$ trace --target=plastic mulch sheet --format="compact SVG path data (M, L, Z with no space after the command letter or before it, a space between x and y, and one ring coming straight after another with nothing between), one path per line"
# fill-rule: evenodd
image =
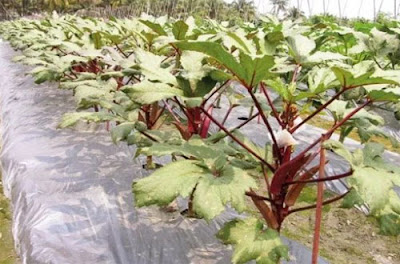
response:
M208 225L204 220L188 219L181 216L179 212L172 213L156 208L134 209L131 185L134 180L146 176L141 161L132 159L134 150L122 144L114 145L108 132L103 129L58 130L56 127L63 113L74 111L74 100L70 91L59 90L54 84L35 85L31 77L24 75L30 68L12 63L11 58L16 54L6 43L0 43L0 106L2 145L1 158L3 183L6 194L11 200L13 211L13 232L17 249L23 263L55 263L59 264L78 263L132 263L136 264L153 263L167 264L172 263L182 264L191 263L230 263L232 249L221 244L214 236L220 225L238 215L230 209ZM295 242L287 241L295 258L290 263L310 263L310 250ZM255 121L243 130L260 144L266 137ZM298 136L299 141L308 142L319 135L313 129L305 129ZM342 171L346 169L340 159L333 157L329 170ZM345 186L338 181L330 187L338 192L345 190ZM236 117L247 114L243 108L235 112ZM396 155L386 154L388 159L399 160ZM322 259L319 263L328 263Z

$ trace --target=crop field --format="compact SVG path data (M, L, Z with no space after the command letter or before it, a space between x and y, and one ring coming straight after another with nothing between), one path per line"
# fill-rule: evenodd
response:
M399 247L400 225L400 168L394 159L389 160L386 155L398 156L385 150L398 151L400 137L385 130L385 120L378 111L389 113L391 120L400 120L400 23L344 26L328 19L283 21L271 16L261 17L253 22L231 23L199 18L176 19L166 16L154 17L146 14L136 18L86 18L70 15L59 16L55 13L42 20L19 19L0 23L0 37L19 53L12 61L30 66L28 73L38 85L52 83L73 96L76 110L65 112L57 127L62 131L99 122L97 129L108 130L112 141L135 149L134 160L143 160L143 168L148 176L133 181L131 194L137 211L150 209L166 212L165 221L177 213L194 221L209 224L225 213L235 211L234 217L224 222L216 233L217 239L233 251L230 262L271 264L293 259L285 238L296 240L310 247L310 263L318 263L320 255L332 263L344 263L346 254L352 255L351 263L400 263ZM372 254L373 248L366 246L355 247L347 241L352 238L335 229L339 224L346 233L356 228L354 240L362 244L364 238L381 250ZM313 129L323 119L322 129Z

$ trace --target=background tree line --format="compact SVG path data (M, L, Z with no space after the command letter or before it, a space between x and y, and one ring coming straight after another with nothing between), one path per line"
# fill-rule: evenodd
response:
M257 13L257 8L254 3L254 0L235 0L230 3L228 3L223 0L0 0L0 20L16 18L20 16L27 16L39 13L56 11L60 13L75 13L82 15L105 17L114 16L119 17L140 16L143 12L149 14L156 16L161 16L165 15L177 18L184 18L190 15L196 17L207 17L221 21L229 21L235 23L246 21L254 21ZM379 27L390 24L391 20L386 14L378 13L375 23L363 18L358 18L350 19L343 17L338 17L325 13L327 14L315 15L306 19L312 23L316 23L324 21L328 21L345 25L369 29L374 26ZM290 6L290 0L264 0L270 2L272 7L270 13L284 19L296 19L305 18L304 12L294 6Z
M236 17L247 21L253 19L256 13L256 8L253 1L245 0L238 0L228 3L222 0L0 0L0 14L3 14L3 18L6 16L11 17L27 15L37 13L41 13L46 11L50 12L54 10L61 13L68 13L75 12L79 10L83 10L103 13L120 11L121 15L135 15L139 15L143 12L157 16L162 15L166 15L176 17L184 17L188 15L201 16L206 16L214 19L223 20L230 20Z

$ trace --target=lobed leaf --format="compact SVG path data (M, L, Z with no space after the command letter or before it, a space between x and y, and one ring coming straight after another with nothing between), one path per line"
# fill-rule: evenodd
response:
M275 264L280 263L280 260L284 259L288 260L288 248L282 242L278 232L271 229L265 229L265 228L261 221L254 218L249 218L242 220L235 220L228 223L218 232L217 237L222 240L226 244L232 244L234 248L234 254L233 252L232 262L236 264L243 264L253 260L255 260L257 264Z

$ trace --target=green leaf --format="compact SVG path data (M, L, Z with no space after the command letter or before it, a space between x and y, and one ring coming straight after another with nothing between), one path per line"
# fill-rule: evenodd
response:
M218 61L226 67L229 71L233 73L241 79L245 80L247 78L247 74L244 69L237 61L234 56L225 50L220 44L212 42L178 42L174 44L179 48L183 50L188 50L200 52L212 57Z
M136 205L140 207L156 204L161 206L169 204L179 196L188 197L198 182L199 178L206 173L206 170L197 165L197 161L189 160L181 160L169 164L157 170L149 176L140 180L133 184L133 191L135 195L135 199Z
M148 148L143 148L142 153L149 155L163 156L165 155L176 154L185 155L189 157L193 157L199 160L215 159L224 153L215 146L210 146L206 145L204 141L198 138L194 137L187 141L183 144L176 145L166 144L156 144Z
M218 232L217 237L222 240L226 244L232 244L234 248L234 254L233 252L232 262L236 264L243 264L253 260L255 260L257 264L278 264L283 259L289 260L288 249L282 242L278 232L271 229L266 229L261 221L255 218L248 218L244 220L235 220L228 223Z
M226 166L219 171L217 176L210 174L204 175L197 185L193 202L193 208L198 215L208 220L217 216L225 210L225 205L230 205L240 213L245 210L246 206L245 192L252 188L257 188L257 185L254 179L250 176L244 170L230 166Z
M191 166L193 170L202 174L198 175L193 194L193 209L197 216L210 220L224 211L228 204L239 212L243 212L246 207L245 192L252 188L257 188L257 183L246 171L238 167L229 165L227 153L233 154L238 153L223 142L207 146L201 138L193 138L182 144L182 142L161 143L142 148L139 154L160 156L173 154L182 155L190 158ZM180 170L171 169L168 171L163 169L173 165L168 165L162 169L164 174L162 180L160 175L156 170L156 177L149 176L153 181L157 181L160 186L163 181L173 185L175 181L180 181ZM152 204L163 205L159 201L164 199L162 194L160 199L158 192L148 192L146 196L151 197ZM175 190L176 196L180 194L181 196L186 197L178 185ZM145 183L146 186L150 184L150 180ZM197 170L192 166L198 166ZM142 189L147 187L140 185ZM185 176L190 177L189 173ZM171 174L176 176L170 176ZM144 180L140 180L139 183Z
M119 78L124 77L124 76L123 72L117 71L108 71L110 72L105 72L101 74L101 79L103 80L107 80L111 78Z
M384 235L398 236L400 233L400 218L399 214L389 213L391 214L385 214L379 217L378 220L379 223L381 228L380 232Z
M325 68L315 67L309 72L308 77L308 86L310 91L316 94L323 92L338 85L339 84L336 80L336 78L333 72L328 68Z
M131 86L126 86L121 90L124 92L134 101L141 104L149 104L165 99L171 98L175 96L183 96L183 91L176 88L174 88L167 84L163 83L155 83L147 81L142 81L142 82L135 84Z
M380 210L384 208L389 199L388 195L387 195L393 186L389 173L383 170L377 170L373 168L369 167L356 167L352 177L348 180L350 184L355 187L363 201L369 205L372 214L377 214Z
M222 168L219 175L217 176L203 166L200 166L198 161L190 160L182 160L171 163L156 171L148 177L140 180L132 186L135 194L135 199L138 206L145 206L155 204L162 206L170 203L179 196L188 197L194 190L193 197L193 208L197 215L209 221L224 211L226 205L230 205L239 212L243 212L246 207L245 192L252 188L256 187L256 181L242 170L231 166L226 166ZM164 186L161 182L168 182L168 186Z
M106 38L107 38L114 44L118 45L122 42L123 38L119 35L107 34L105 34Z
M340 205L344 208L352 208L355 206L359 206L364 205L364 201L357 192L356 190L352 189L351 189L349 193L346 195L342 201L342 205Z
M400 94L397 94L392 92L388 92L384 90L374 90L368 93L369 98L370 98L375 101L396 102L398 102L400 98Z
M278 77L278 78L273 79L269 79L265 81L266 84L281 96L284 100L289 101L291 97L290 91L288 89L287 84L284 83L282 79Z
M252 86L258 85L259 82L272 75L269 70L275 65L273 56L265 55L262 57L257 57L253 59L248 55L242 52L240 54L240 62L246 73L246 76L244 80L249 87L254 87Z
M210 69L204 66L202 62L205 57L206 56L202 53L191 51L185 51L183 52L182 53L181 60L181 64L184 70L182 74L183 77L187 79L196 81L200 80L207 75L207 74Z
M117 87L117 83L116 83L115 79L110 79L107 81L99 81L87 83L83 84L85 85L80 85L75 88L75 100L79 108L87 108L99 103L100 100L108 98L110 99L114 96L112 94Z
M187 32L189 28L189 27L184 21L180 20L176 22L173 25L172 31L175 38L175 39L180 40L184 40Z
M146 132L146 134L150 136L158 142L151 141L147 137L140 133L131 134L127 137L126 141L129 143L131 137L133 136L136 142L130 141L134 144L136 144L139 149L136 153L136 157L142 154L145 154L145 149L151 146L155 146L161 144L180 145L184 141L179 132L174 130L170 131L149 130L145 123L139 121L135 122L134 129L140 132Z
M313 54L305 59L304 63L307 64L319 64L327 61L342 60L348 59L349 58L338 53L330 52L324 52L318 51Z
M353 161L353 157L350 151L341 143L337 141L331 140L326 140L323 145L325 149L328 149L332 151L346 159L348 162L352 163Z
M331 68L334 73L342 86L346 88L349 87L356 87L364 85L381 84L397 84L397 81L394 80L387 76L379 76L373 75L376 70L371 63L372 62L364 61L356 65L351 69L346 69L336 66Z
M282 32L280 31L275 31L266 34L262 32L258 32L260 50L261 50L263 54L274 55L278 46L285 38Z
M392 136L382 129L383 119L382 122L373 122L375 121L367 118L359 118L359 120L356 116L356 118L353 122L352 121L350 126L346 124L344 127L346 128L349 127L357 128L357 132L360 138L362 143L364 143L369 142L372 136L382 137L387 139L391 141L392 145L397 148L398 142L393 136Z
M171 72L171 68L165 68L161 67L162 62L166 57L156 55L150 52L139 49L135 51L136 57L139 63L140 70L147 80L154 81L159 81L167 84L178 85L175 77Z
M392 190L389 193L389 201L384 209L380 214L378 217L378 221L380 225L380 228L381 234L386 235L396 236L400 235L400 198L398 194Z
M196 87L194 94L194 96L200 97L202 98L210 92L211 92L217 83L218 82L208 76L207 76L198 81Z
M330 148L336 153L340 155L350 162L353 170L353 175L347 178L347 183L354 189L345 200L345 206L367 204L371 215L377 218L380 224L381 232L388 235L399 234L400 226L400 198L393 189L395 185L400 185L400 168L386 163L382 157L384 148L378 144L374 143L370 143L365 146L363 150L357 150L352 154L347 151L343 150L343 145L339 147L337 143L335 148Z
M96 76L94 73L93 75L89 75L89 80L84 80L86 79L81 80L77 79L72 81L67 81L61 82L59 88L62 89L66 89L71 90L75 89L80 86L86 86L95 87L98 85L98 81L94 78L96 78ZM82 74L78 75L81 76L81 75Z
M37 84L40 84L45 82L48 81L54 81L58 79L59 75L58 75L52 71L48 70L43 70L45 71L41 71L34 74L35 81L33 81Z
M133 131L135 127L135 123L131 122L128 122L117 125L117 126L112 128L111 131L111 136L114 143L116 143L120 141L126 140L129 135Z
M109 121L123 121L119 119L119 118L112 114L104 112L77 112L73 113L68 113L63 115L62 120L58 126L58 128L63 128L70 127L76 125L78 121L100 122Z
M231 50L235 47L242 50L243 51L248 54L255 55L256 53L256 49L251 40L247 39L246 34L246 32L242 29L240 28L234 32L230 31L225 33L227 34L223 38L225 47L226 45L230 51Z
M94 45L95 49L101 49L104 44L102 40L102 37L100 32L95 32L90 35L90 37Z
M228 80L232 79L232 75L229 74L223 71L219 70L212 70L210 73L210 77L214 80L220 82L224 82Z
M290 54L292 55L297 64L301 64L306 61L308 57L315 48L316 46L315 41L306 37L302 35L298 34L299 35L289 36L287 39Z
M399 48L400 42L397 36L392 34L388 34L387 32L380 31L375 28L373 28L370 33L371 33L371 36L366 42L368 49L369 50L376 54L377 57L383 57L391 53L392 53L396 52Z
M185 101L184 100L186 106L190 108L200 107L203 102L203 98L198 97L194 97L192 98L186 98Z
M353 116L346 122L341 126L341 140L345 138L353 129L356 129L362 143L366 143L370 140L372 136L376 136L385 138L390 140L395 147L398 143L397 140L392 136L385 132L382 128L384 124L384 119L380 116L364 109L361 109ZM336 121L341 120L356 108L347 106L351 105L350 102L340 100L336 100L330 104L328 108L333 114L333 116Z
M139 20L139 21L147 26L151 29L156 33L161 36L167 36L167 34L160 24L154 23L147 20Z
M400 168L394 165L390 164L387 163L383 158L383 156L385 148L382 144L378 143L372 143L372 142L365 145L363 151L362 151L364 163L373 168L378 169L382 169L386 171L398 174L400 174ZM400 185L400 182L398 182L395 184ZM399 179L400 180L400 176Z
M134 127L137 131L142 132L146 132L144 131L148 130L146 123L145 123L141 121L138 122L137 121L134 125Z

